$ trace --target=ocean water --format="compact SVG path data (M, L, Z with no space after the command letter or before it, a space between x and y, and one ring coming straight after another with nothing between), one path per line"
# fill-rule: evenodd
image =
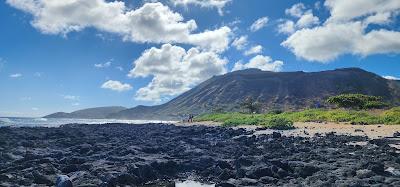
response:
M133 124L154 123L172 123L175 121L168 121L146 120L128 120L106 119L77 119L55 118L29 118L9 117L0 117L0 128L1 126L24 127L58 127L62 125L69 124L77 123L80 124L95 124L118 123Z

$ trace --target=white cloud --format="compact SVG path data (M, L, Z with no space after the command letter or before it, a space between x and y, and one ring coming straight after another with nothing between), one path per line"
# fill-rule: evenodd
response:
M153 47L143 52L141 56L134 63L135 67L130 71L129 76L132 77L146 77L151 76L153 77L150 83L146 86L138 90L136 94L136 99L141 100L157 102L164 100L182 93L188 90L197 84L213 76L225 73L227 60L225 59L221 59L218 54L208 51L201 51L196 48L192 48L186 51L184 48L169 44L165 44L158 48Z
M17 78L22 77L22 74L18 73L14 73L16 74L12 74L8 77L13 78Z
M265 26L268 22L269 18L268 20L268 17L262 17L258 19L250 26L250 31L254 32L259 30L264 27L265 27Z
M34 111L38 111L39 109L40 108L34 107L30 108Z
M268 56L258 55L254 57L253 57L249 62L244 64L241 62L240 61L234 64L232 71L242 70L243 69L256 68L260 69L264 71L281 71L282 67L284 63L283 62L278 60L276 61L272 61L271 57Z
M391 76L383 76L383 78L390 80L400 80L400 78L399 77Z
M244 52L244 53L246 56L254 54L258 54L262 52L263 47L261 45L258 45L254 46Z
M223 9L226 5L228 3L232 1L230 0L170 0L175 6L177 5L181 5L186 7L190 4L191 4L207 8L217 8L220 15L223 15Z
M287 20L282 23L278 25L278 32L281 33L286 34L290 34L294 32L295 32L295 24L294 22L290 20Z
M291 50L296 56L310 61L327 62L333 60L342 55L347 54L357 55L365 57L366 56L376 54L400 53L400 41L393 38L400 38L400 32L377 27L370 28L369 24L373 23L377 24L388 23L392 17L388 15L396 14L400 9L400 1L396 0L372 1L355 0L350 1L342 0L326 0L325 5L331 11L331 16L326 20L324 24L310 28L304 28L296 31L287 38L281 45Z
M67 100L79 100L79 96L69 95L62 95L63 98Z
M296 23L297 28L307 28L311 26L319 24L319 18L313 15L314 14L310 11L307 12L299 18L299 19Z
M319 23L319 18L313 15L313 14L312 10L306 10L306 8L303 3L299 3L294 5L290 8L285 10L285 13L297 19L297 21L295 22L291 20L281 20L281 22L278 26L278 32L280 33L287 34L291 34L295 32L297 30L304 28L308 28L312 26L320 24Z
M235 38L233 42L232 43L233 46L238 50L243 50L248 43L248 39L247 41L248 36L242 36L238 38Z
M118 81L110 80L106 81L106 82L102 84L101 88L106 89L108 89L120 92L125 91L131 90L132 88L132 86L126 83L122 83Z
M295 4L290 8L285 10L285 12L286 14L291 16L300 18L303 14L305 9L305 7L303 3L297 3L299 4Z
M371 16L384 13L392 13L400 10L400 0L371 0L367 1L363 0L326 0L324 4L330 11L331 15L327 22L343 22L350 21L356 18L360 18L364 16Z
M8 4L16 8L33 15L33 20L31 23L34 27L43 33L50 34L58 34L65 35L70 32L79 31L91 27L104 32L115 33L122 36L124 40L129 41L143 43L183 43L198 46L204 49L218 51L224 51L227 47L229 43L231 33L231 29L225 26L215 30L208 30L198 33L193 33L197 28L197 23L193 20L185 21L181 14L174 12L168 7L159 2L155 3L146 3L141 7L136 9L132 9L126 6L124 2L120 1L109 2L104 0L86 0L82 1L70 0L57 1L51 0L7 0Z
M73 106L79 106L81 104L77 102L70 104Z
M104 63L94 64L94 67L99 68L106 68L111 66L112 62L110 61L108 61Z

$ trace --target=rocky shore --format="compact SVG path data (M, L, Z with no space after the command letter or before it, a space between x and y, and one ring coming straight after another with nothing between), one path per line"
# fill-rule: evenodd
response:
M73 124L55 128L14 128L6 127L0 128L0 186L54 186L58 175L58 183L64 183L67 187L69 181L75 186L173 186L173 181L188 179L216 184L216 186L324 186L379 186L383 185L400 186L400 151L390 145L400 143L398 138L369 139L362 136L348 136L331 133L309 137L283 136L279 133L255 135L255 131L219 127L201 126L180 126L161 124L128 125L124 124L86 125Z

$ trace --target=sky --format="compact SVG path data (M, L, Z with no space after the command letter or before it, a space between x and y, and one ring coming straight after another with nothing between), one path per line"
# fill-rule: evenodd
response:
M358 67L390 79L400 79L400 26L399 22L400 0L311 0L303 1L281 0L277 1L255 0L250 1L238 0L136 0L116 1L94 0L5 0L0 3L0 116L38 117L58 111L69 112L84 108L103 106L118 106L133 107L139 105L154 105L164 103L213 76L248 68L257 68L267 71L303 71L308 72L328 70L347 67Z

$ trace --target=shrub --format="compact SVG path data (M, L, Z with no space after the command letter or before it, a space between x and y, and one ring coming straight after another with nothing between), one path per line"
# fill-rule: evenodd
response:
M327 99L327 103L333 104L337 106L342 108L361 109L383 108L388 106L388 104L381 101L383 99L380 97L376 96L372 96L360 94L340 94L342 95L332 96Z
M261 108L261 104L253 99L252 97L247 97L240 105L242 108L246 110L250 113L259 113Z
M389 110L385 110L387 111L383 112L382 117L385 124L400 124L400 107L396 107Z

